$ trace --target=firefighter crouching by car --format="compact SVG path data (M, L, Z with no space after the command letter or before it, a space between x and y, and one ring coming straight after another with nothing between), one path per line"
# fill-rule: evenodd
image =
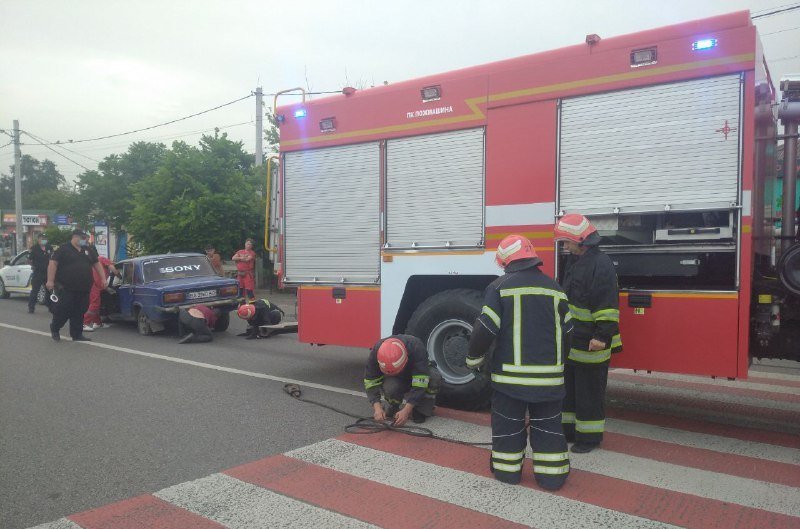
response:
M213 309L201 304L197 304L186 309L180 309L178 315L179 324L190 331L178 341L179 344L208 342L212 341L212 330L216 324L218 317L217 312Z
M509 235L499 243L495 260L505 273L486 288L484 306L473 327L466 364L471 368L479 368L485 360L485 355L493 341L496 345L489 365L493 389L491 422L492 430L492 448L489 465L497 480L512 484L520 483L528 434L533 454L533 471L535 480L543 489L559 490L566 481L570 468L566 441L562 430L561 413L564 390L563 359L568 350L572 325L566 296L556 282L539 270L541 263L529 239L519 235Z
M394 426L403 426L410 418L416 423L421 423L434 414L435 396L441 384L441 376L435 366L430 365L426 348L418 338L410 335L396 335L378 341L371 349L365 368L364 384L368 399L373 408L373 418L377 421L394 420ZM381 401L382 395L386 400L385 408Z
M236 336L245 336L249 339L255 339L259 338L259 327L263 325L276 325L281 322L285 312L276 305L265 299L260 299L250 304L243 304L238 308L237 313L239 318L246 320L248 326L245 332Z
M611 355L622 350L622 344L619 332L619 296L616 272L610 258L599 250L600 237L595 227L583 215L569 214L561 218L554 229L555 241L564 241L564 246L571 255L568 259L562 285L568 297L574 326L572 345L566 360L565 379L566 393L562 418L567 439L575 442L571 450L577 453L586 453L599 446L603 438L605 419L604 401Z

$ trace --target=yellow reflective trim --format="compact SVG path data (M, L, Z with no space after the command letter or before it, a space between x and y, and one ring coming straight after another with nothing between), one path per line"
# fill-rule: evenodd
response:
M561 475L569 473L570 468L569 464L558 467L553 467L534 465L533 471L536 474Z
M384 379L383 375L381 377L374 379L364 379L364 383L365 389L370 389L377 386L381 385Z
M521 340L521 332L522 328L521 315L522 310L521 295L516 295L513 297L514 305L513 338L513 345L514 363L517 365L522 365Z
M498 459L509 461L517 461L521 460L524 456L524 451L514 453L510 453L495 451L493 450L491 453L492 457Z
M586 421L576 420L576 431L583 433L603 433L604 431L605 420L593 421Z
M573 318L571 311L570 313L567 313L564 318L564 323L566 323L572 320Z
M574 361L584 363L601 363L609 360L611 356L611 349L609 348L597 351L585 351L572 348L567 358Z
M534 452L532 455L532 458L537 461L552 462L556 462L561 461L568 460L568 452L552 453L538 453Z
M593 321L608 321L619 322L619 310L615 309L604 309L592 313Z
M570 312L575 319L580 321L589 322L593 322L592 314L590 310L581 308L571 304L569 306Z
M555 290L537 287L517 287L519 288L501 289L500 292L501 297L519 296L526 295L541 295L555 297L559 299L567 300L566 294Z
M613 348L622 346L621 336L618 334L612 337L611 343L610 347Z
M422 375L416 375L412 377L412 387L416 387L427 388L429 383L429 377Z
M540 378L528 378L508 376L496 374L492 374L491 378L493 382L517 385L530 386L554 386L563 385L564 381L564 377Z
M520 472L522 469L522 463L512 465L510 464L498 463L492 462L492 467L497 470L508 472Z
M563 364L555 365L526 365L502 364L502 370L506 372L513 373L536 374L544 374L563 373L564 369Z
M562 355L562 334L561 323L558 310L560 302L559 298L553 298L554 308L555 331L556 349L556 366L563 364ZM562 369L563 372L563 366Z
M562 412L562 423L570 424L574 424L576 421L576 416L575 412Z
M494 310L487 306L483 306L482 310L482 314L486 314L495 324L499 329L501 325L501 320Z

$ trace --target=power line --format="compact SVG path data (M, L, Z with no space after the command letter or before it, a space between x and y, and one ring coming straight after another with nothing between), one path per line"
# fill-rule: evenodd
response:
M71 153L88 159L96 163L100 163L100 161L75 151L68 149L62 145L56 144L35 135L27 131L24 131L26 135L30 136L32 138L42 145L49 144L57 145L59 148Z
M59 141L50 143L50 145L59 145L62 143L71 143L71 144L95 141L123 136L153 129L189 119L201 115L229 106L249 98L252 97L252 93L246 96L217 106L209 109L186 116L162 123L147 127L126 132L98 137L78 140L69 140L65 142Z
M790 6L795 5L794 3L788 3L790 4L785 4L771 7L754 11L753 10L753 14L757 14L776 9L779 9Z
M790 31L794 31L800 29L800 25L799 27L790 28L782 30L761 34L761 36L766 36L778 34Z
M68 157L62 153L52 148L47 144L41 142L28 133L23 131L20 131L33 139L38 143L44 146L56 154L81 167L86 171L90 171L90 169L72 159Z
M0 148L4 148L5 147L13 144L13 140L1 146L0 147Z
M751 17L752 21L756 19L770 16L800 9L800 4L793 4L783 8L761 14L756 15Z
M249 121L191 131L180 132L176 134L172 134L135 139L138 141L145 141L149 142L163 140L176 139L214 131L218 130L222 131L231 128L244 125L253 124L253 120ZM112 149L119 147L129 146L130 142L123 143L119 143L106 144L83 149L79 151L67 150L74 153L88 158L97 161L79 153L85 152L100 151ZM67 149L62 145L55 145L63 149ZM45 141L45 143L53 143Z

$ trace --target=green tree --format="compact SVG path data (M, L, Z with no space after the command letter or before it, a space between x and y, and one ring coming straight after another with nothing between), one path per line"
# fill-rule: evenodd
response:
M47 237L48 241L54 248L62 244L70 241L71 237L71 230L65 230L61 229L57 226L52 225L47 227L44 231L45 236Z
M134 207L133 196L133 186L144 178L155 173L161 164L167 151L165 146L159 143L137 142L129 146L126 153L108 156L98 164L97 170L84 172L79 177L77 186L79 193L75 201L75 217L84 224L98 219L106 221L112 229L119 230L128 223Z
M225 134L213 136L203 136L197 148L176 140L165 156L162 165L154 174L147 176L133 186L135 207L132 212L129 227L136 240L144 245L148 253L187 251L201 251L206 244L212 244L226 257L242 246L246 237L257 238L263 229L264 213L263 184L254 176L252 155L243 151L243 143L230 141Z
M34 203L31 198L47 191L63 191L66 185L65 177L57 169L55 163L47 159L40 161L29 155L23 155L20 162L23 208L45 208L45 206ZM15 204L15 165L9 167L9 175L4 174L0 176L0 208L13 208Z

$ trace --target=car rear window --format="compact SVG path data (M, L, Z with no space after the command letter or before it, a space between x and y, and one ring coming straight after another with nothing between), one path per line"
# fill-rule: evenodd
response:
M146 282L171 279L203 276L216 275L206 256L188 256L186 257L175 257L147 260L143 262L144 279Z

